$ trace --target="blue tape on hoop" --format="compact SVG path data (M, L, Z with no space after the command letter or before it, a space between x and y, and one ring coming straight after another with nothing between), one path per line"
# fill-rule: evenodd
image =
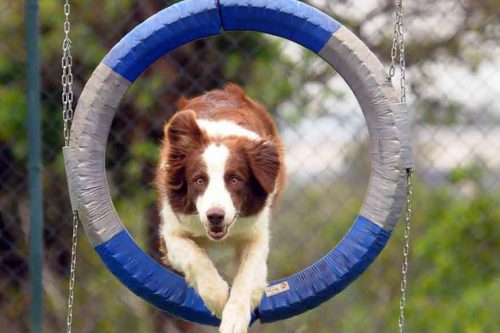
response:
M135 28L113 47L103 60L106 65L122 76L132 82L151 64L165 54L189 42L199 39L220 34L223 30L242 30L262 32L282 37L300 44L316 53L320 51L332 35L341 26L338 22L315 8L297 1L287 0L272 1L264 0L253 1L231 0L185 0L163 10L154 15Z
M340 292L355 279L365 271L385 246L391 234L376 224L359 215L350 230L334 249L316 263L291 277L271 282L270 285L279 284L286 281L290 289L285 292L269 297L264 297L258 310L261 322L271 322L291 317L311 309L317 306Z
M271 286L286 281L291 289L273 296L264 296L258 309L252 313L252 322L259 318L263 322L270 322L291 317L315 307L341 291L351 282L363 273L384 247L390 235L387 231L363 217L359 216L350 230L338 245L322 259L308 268L286 279L270 282ZM108 241L95 248L101 259L112 273L128 288L136 294L160 309L187 320L203 324L216 326L220 324L220 320L211 315L201 299L182 277L162 266L141 250L130 236L127 231L123 230Z
M333 34L341 25L331 17L313 7L299 1L283 0L219 0L223 26L226 31L236 30L253 31L257 31L282 37L295 42L307 48L316 53L320 51Z
M122 76L132 82L152 63L165 54L189 42L221 33L221 22L217 2L213 0L185 0L163 10L154 15L139 25L129 33L118 43L112 49L103 60L106 65Z
M168 312L173 315L203 324L216 326L221 322L211 315L201 299L192 288L188 286L184 278L162 266L139 248L127 231L123 230L108 241L96 247L96 251L109 270L128 288L136 294L160 309Z

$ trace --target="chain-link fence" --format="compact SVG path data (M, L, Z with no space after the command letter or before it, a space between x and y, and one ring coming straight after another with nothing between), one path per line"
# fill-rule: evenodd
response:
M369 176L368 134L356 100L344 81L318 57L290 42L256 33L226 33L220 37L193 42L162 58L143 74L131 88L121 106L111 132L107 155L108 178L117 211L139 244L157 258L157 238L158 216L152 184L163 124L175 110L175 102L181 95L193 96L231 81L241 84L252 97L262 102L275 118L287 147L288 186L273 218L269 266L271 280L294 273L319 259L345 234L359 208ZM407 30L408 101L414 116L417 167L407 307L407 332L500 332L500 70L500 1L422 1L405 3ZM25 65L27 60L23 23L23 1L6 0L0 6L0 332L28 332L28 257L29 211L27 186ZM62 1L46 0L40 2L41 27L44 227L43 289L44 293L44 332L64 331L71 241L71 214L61 150L63 143L61 107L60 66L63 15ZM402 229L399 225L386 249L366 273L341 294L312 311L287 321L254 327L251 332L396 332L399 306L399 283L402 254ZM123 288L103 266L83 235L79 240L74 319L74 332L216 332L211 328L196 326L168 317ZM72 21L74 93L78 97L88 77L107 51L134 26L173 1L147 0L138 1L72 0ZM313 0L309 2L338 19L351 29L388 65L393 32L394 6L389 0L351 1Z

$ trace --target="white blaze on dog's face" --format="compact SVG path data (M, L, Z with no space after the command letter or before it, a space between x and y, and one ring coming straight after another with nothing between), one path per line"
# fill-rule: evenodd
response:
M228 236L231 226L236 223L239 216L253 216L264 208L268 195L273 192L280 165L278 152L273 142L252 139L247 136L238 136L234 131L229 131L228 136L211 136L210 128L200 128L193 111L188 110L179 112L173 117L167 129L166 138L168 139L169 151L165 184L170 205L177 214L198 215L200 223L204 226L208 237L214 240L221 240Z
M207 177L207 185L205 191L196 198L196 208L200 217L200 220L206 228L210 237L216 239L221 239L227 235L227 230L237 217L237 211L230 193L226 187L226 164L229 158L229 150L225 145L211 143L205 150L202 155L202 159L206 167Z

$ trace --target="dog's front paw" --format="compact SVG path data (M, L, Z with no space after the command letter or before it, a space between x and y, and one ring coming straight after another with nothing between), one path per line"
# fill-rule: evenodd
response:
M204 279L200 281L197 285L197 290L200 296L204 302L207 308L211 311L213 315L217 316L218 318L222 318L222 313L228 299L229 291L228 285L222 278L218 277L219 278L208 279Z
M246 333L250 322L250 306L239 303L229 301L223 311L221 324L219 330L220 333Z

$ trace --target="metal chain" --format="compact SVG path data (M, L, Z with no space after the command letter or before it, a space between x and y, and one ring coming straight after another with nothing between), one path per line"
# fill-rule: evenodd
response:
M390 78L394 77L396 70L396 60L399 52L400 80L400 86L401 98L400 96L401 103L406 103L406 72L405 53L404 30L403 5L402 0L395 0L396 8L396 16L394 24L393 33L393 38L391 52L391 65L389 71L389 76Z
M401 103L406 103L406 71L405 52L404 29L404 20L403 15L402 0L399 0L399 26L398 24L399 32L399 50L400 72L400 85L401 99Z
M389 71L389 76L390 78L394 77L396 69L396 60L398 52L399 29L399 24L400 18L399 3L397 0L396 7L396 16L393 28L393 38L391 50L391 63Z
M64 28L65 37L63 41L62 48L63 53L61 61L62 71L61 84L62 82L62 92L63 116L64 128L63 132L65 143L65 147L69 145L70 128L73 117L73 93L72 89L73 77L72 71L71 40L69 36L71 25L69 20L70 8L69 0L66 0L63 8L65 17Z
M391 52L391 65L389 71L389 77L393 78L396 71L396 60L399 52L400 84L400 103L406 103L406 74L405 51L404 29L403 6L403 0L395 0L396 10L396 15L394 24L392 45ZM403 248L403 259L401 271L400 298L398 327L399 325L399 333L403 333L405 321L405 316L404 316L406 301L407 281L408 265L410 233L412 209L412 169L406 169L407 175L406 209L405 216L404 245Z
M406 302L407 278L408 267L409 245L410 233L412 210L412 197L413 193L412 188L412 173L413 173L411 169L407 169L407 184L406 203L405 224L404 239L403 256L403 260L401 274L401 279L400 292L401 292L399 308L400 312L398 326L399 324L399 332L402 333L403 331L405 320L404 313Z
M63 111L62 109L64 127L63 132L65 146L69 145L70 130L73 117L73 96L72 85L73 81L71 47L72 43L69 35L71 26L69 18L71 8L68 0L66 0L63 8L65 17L65 21L63 26L65 36L62 45L62 57L61 61L62 71L61 81L62 87L62 101ZM67 318L67 333L71 333L72 328L74 297L75 280L77 253L78 230L79 220L78 211L74 210L73 215L72 244L71 249L71 256L68 299Z
M72 236L71 259L70 270L69 289L68 300L67 323L67 333L71 333L72 329L73 310L74 300L75 275L76 271L77 249L78 232L79 218L78 213L75 209L73 212L73 229Z

